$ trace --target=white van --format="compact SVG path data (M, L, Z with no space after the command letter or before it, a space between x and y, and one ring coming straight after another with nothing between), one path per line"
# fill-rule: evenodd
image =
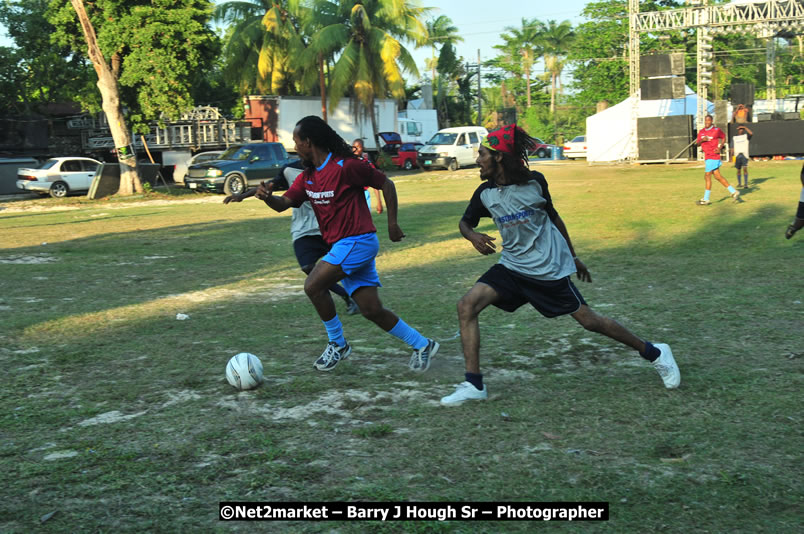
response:
M419 166L424 169L428 169L432 167L446 168L453 172L462 166L475 165L481 140L489 134L485 127L469 126L467 127L456 127L439 130L424 146L419 149L418 160Z

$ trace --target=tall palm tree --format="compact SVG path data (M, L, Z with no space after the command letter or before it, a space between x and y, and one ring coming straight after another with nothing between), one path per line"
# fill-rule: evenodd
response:
M435 19L428 20L426 23L427 35L427 41L431 47L432 55L432 59L429 63L432 73L432 81L435 83L436 66L438 62L436 58L436 49L437 45L454 44L458 42L463 42L464 39L458 34L458 28L454 26L452 21L447 15L441 15Z
M521 58L521 66L526 78L527 109L531 107L531 74L533 65L537 57L543 53L541 45L541 34L544 30L544 25L536 19L531 19L521 18L521 28L509 27L504 28L509 33L500 35L506 43L505 47L516 52Z
M303 69L294 60L303 48L303 41L297 29L302 13L299 0L233 0L217 6L212 14L215 20L230 23L227 41L224 48L224 55L227 60L227 74L237 80L242 93L256 89L260 91L283 95L297 92L296 81Z
M574 39L575 35L571 23L567 20L557 24L555 20L549 20L545 25L540 36L540 40L543 50L545 69L550 73L551 81L551 99L550 112L554 114L556 103L556 92L557 82L563 69L570 45Z
M312 51L328 56L337 56L337 60L332 70L329 91L330 106L336 105L340 98L348 94L355 98L355 113L370 116L376 142L377 128L374 106L375 98L389 95L399 99L405 97L403 71L418 76L418 70L410 53L400 41L409 41L419 44L423 44L428 33L422 19L430 9L417 6L407 0L314 0L312 10L316 13L321 13L322 27L312 38L309 46Z

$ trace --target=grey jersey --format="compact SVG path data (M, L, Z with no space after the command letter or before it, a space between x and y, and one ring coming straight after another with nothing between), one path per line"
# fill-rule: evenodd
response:
M293 242L302 237L308 236L321 235L318 222L311 204L306 201L297 208L292 209L291 227L290 229ZM274 179L274 183L277 189L288 189L301 173L301 170L293 167L286 167L281 175Z
M531 180L521 185L497 186L493 183L485 182L476 190L462 218L473 228L477 226L481 217L491 217L502 236L502 250L499 263L517 273L539 280L558 280L576 272L574 260L566 241L552 221L559 217L552 204L546 181L543 174L533 171Z

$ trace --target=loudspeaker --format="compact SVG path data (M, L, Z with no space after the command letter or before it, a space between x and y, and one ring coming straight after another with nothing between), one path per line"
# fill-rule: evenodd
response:
M754 106L754 97L755 87L753 83L732 83L730 91L730 100L734 108L738 105L741 104L748 106Z
M684 53L673 53L671 54L657 54L640 56L640 77L650 77L674 75L685 75Z
M685 92L684 79L679 77L674 77L670 78L660 78L644 79L640 81L641 97L642 100L650 100L673 99L684 98Z
M797 120L801 118L799 113L797 112L782 112L782 119L785 120Z
M664 160L676 157L680 159L693 159L694 151L691 145L693 138L693 115L678 115L676 116L637 118L638 138L638 156L640 160Z
M728 102L724 100L715 100L714 125L721 125L724 129L726 124L730 123L730 118L728 115Z
M770 113L759 113L755 116L757 117L757 122L763 122L772 120L772 114Z

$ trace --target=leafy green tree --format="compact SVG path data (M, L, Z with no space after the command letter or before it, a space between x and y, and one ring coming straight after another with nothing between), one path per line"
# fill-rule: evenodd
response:
M50 36L56 29L45 18L50 0L0 1L0 22L6 29L15 46L3 53L3 74L0 75L8 85L0 92L5 98L3 107L10 111L25 113L37 111L50 103L73 101L73 96L91 87L93 73L83 54L74 54L69 48L51 42ZM99 101L96 95L95 102Z
M296 60L304 48L303 38L300 31L305 10L298 0L236 0L217 5L213 15L214 20L230 24L223 53L226 59L226 73L235 81L241 94L252 92L271 93L281 95L298 94L297 83L302 71L302 63Z
M500 36L505 42L503 50L509 51L509 56L512 62L516 62L515 57L519 55L521 69L525 76L525 84L527 100L526 107L531 108L531 74L533 65L539 55L543 54L542 35L545 30L545 25L536 19L521 18L521 28L505 27L506 32Z
M540 33L539 38L541 44L543 48L543 54L546 71L549 73L551 80L551 97L550 112L554 114L556 107L556 96L557 84L565 64L565 59L569 52L571 44L575 38L575 34L570 21L566 20L560 23L549 19Z
M436 74L436 67L438 63L436 56L437 50L439 57L441 48L436 47L448 45L454 46L455 44L464 40L458 33L458 29L447 15L440 15L439 17L426 21L427 41L431 47L432 55L432 60L429 65L432 71L432 80L435 84Z
M98 45L112 74L120 86L122 102L129 111L128 118L138 131L147 129L146 122L164 116L174 118L195 105L191 90L207 72L219 52L219 42L208 24L212 13L212 3L207 0L96 0L86 5L89 18L97 34ZM76 14L69 0L51 0L48 20L56 29L53 35L54 41L77 52L86 51L86 43L78 26ZM97 101L84 95L77 95L81 103L91 110L97 110Z
M355 99L357 112L370 116L376 141L377 127L374 106L375 98L389 96L399 99L405 98L404 71L418 76L418 70L412 57L402 42L410 42L421 45L425 42L427 31L422 19L429 11L404 0L316 0L312 8L314 12L331 13L332 23L323 26L312 38L309 46L314 53L338 57L331 74L329 90L330 105L334 105L344 96L349 95Z

